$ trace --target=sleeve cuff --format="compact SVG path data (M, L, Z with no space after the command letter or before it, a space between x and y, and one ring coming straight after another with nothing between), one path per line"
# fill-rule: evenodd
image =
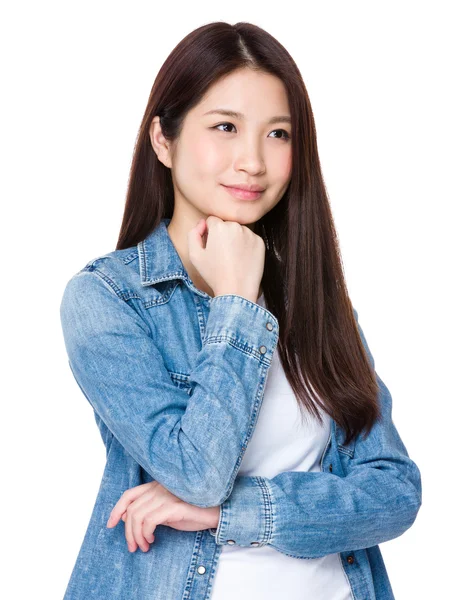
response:
M216 543L220 545L228 544L249 547L260 547L270 543L273 527L273 515L271 490L263 477L257 477L238 476L235 481L233 491L224 503L220 505L220 516L217 528L210 528L210 532L215 538Z
M233 294L225 294L213 298L210 303L210 310L206 326L204 344L228 341L247 354L252 355L259 359L265 357L271 359L278 342L279 330L279 324L277 318L267 309L241 296Z

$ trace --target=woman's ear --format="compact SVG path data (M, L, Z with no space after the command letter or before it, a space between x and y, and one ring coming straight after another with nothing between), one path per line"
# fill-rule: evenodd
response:
M170 143L164 136L161 129L160 118L159 116L155 116L152 121L150 127L150 136L151 144L159 160L168 168L172 168L172 163L170 149Z

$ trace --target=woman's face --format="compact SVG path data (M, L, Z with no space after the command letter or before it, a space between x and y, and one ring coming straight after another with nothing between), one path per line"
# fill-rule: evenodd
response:
M291 135L290 114L286 91L280 79L267 73L243 69L228 75L212 86L199 104L187 113L180 136L168 152L163 162L171 168L175 195L175 214L180 211L190 214L193 221L213 215L225 220L238 222L244 225L256 222L277 204L287 189L291 174ZM258 185L265 189L256 200L239 199L230 194L224 186L233 186L237 184ZM236 112L236 116L214 113L218 109Z

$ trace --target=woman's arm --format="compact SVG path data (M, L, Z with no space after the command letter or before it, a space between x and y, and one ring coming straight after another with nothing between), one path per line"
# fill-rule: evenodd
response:
M355 444L353 457L347 460L347 472L341 476L331 472L283 472L272 478L257 476L237 476L230 497L220 506L220 520L217 528L210 530L219 545L233 539L238 545L250 547L252 541L268 545L283 553L302 558L317 558L328 554L371 547L399 536L413 524L422 502L422 488L419 467L411 460L392 420L392 400L390 391L376 374L380 390L379 397L383 419L376 423L366 439L359 437ZM374 361L359 324L360 335L374 368Z
M253 421L257 418L256 404L263 389L266 376L278 338L278 321L268 310L238 295L221 295L212 299L204 340L190 374L191 396L174 384L157 346L166 340L154 340L148 325L113 282L97 268L91 271L84 269L72 277L66 285L60 308L61 323L70 367L80 388L104 423L132 457L157 481L180 499L200 507L217 506L225 500L232 486L237 464Z

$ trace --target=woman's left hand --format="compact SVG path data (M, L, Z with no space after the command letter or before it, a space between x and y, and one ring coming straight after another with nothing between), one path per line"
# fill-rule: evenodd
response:
M157 525L162 524L182 531L194 531L217 527L219 521L220 511L220 506L203 508L186 503L171 493L159 483L155 481L130 488L124 492L112 510L106 527L115 527L121 518L125 523L125 533L129 551L133 552L139 547L144 552L148 551L150 543L154 541L153 533Z

